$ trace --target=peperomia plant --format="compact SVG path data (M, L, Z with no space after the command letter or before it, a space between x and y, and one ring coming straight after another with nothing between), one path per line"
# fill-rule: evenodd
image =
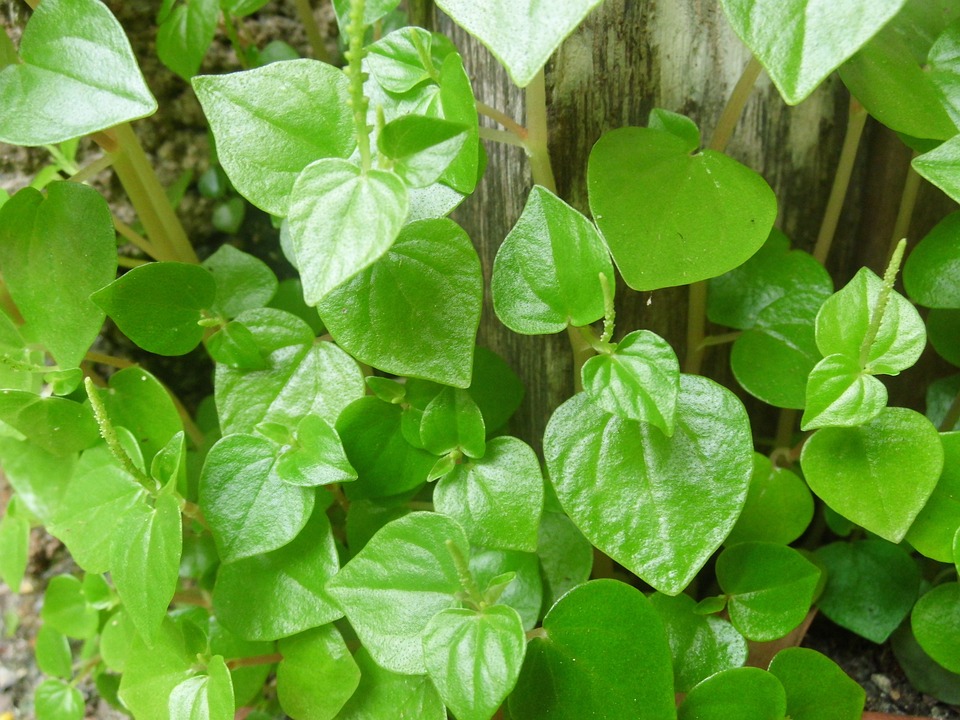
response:
M908 254L898 236L885 268L863 269L839 291L824 268L866 113L896 130L917 151L915 170L960 201L960 6L942 0L721 0L727 19L754 55L706 148L693 120L664 108L652 111L647 126L613 129L596 142L588 163L589 218L557 196L548 149L543 65L600 0L555 3L437 0L438 7L490 49L527 97L527 128L476 100L462 59L451 39L421 27L395 25L400 0L335 1L346 44L344 69L314 58L272 61L238 35L233 19L258 10L263 1L164 2L158 16L160 59L192 84L215 137L219 164L235 191L276 219L281 247L300 278L278 282L276 269L230 244L198 259L128 123L157 109L121 27L100 0L37 1L18 48L0 32L0 141L57 148L54 170L72 177L22 189L0 206L0 462L15 493L0 524L0 577L15 590L24 574L30 528L40 524L67 546L80 571L49 580L35 652L46 679L34 696L40 720L83 718L78 680L92 676L102 697L138 718L291 718L309 720L613 718L855 720L865 693L828 658L797 645L815 609L874 643L888 639L917 688L960 703L960 381L953 375L930 385L927 415L889 405L883 378L913 366L929 339L946 361L960 365L960 220L950 214ZM801 102L836 68L854 96L844 156L814 253L801 252L775 226L778 199L760 175L723 152L761 67L791 105ZM568 332L577 365L577 392L553 412L543 439L543 458L507 430L524 388L505 360L474 343L487 291L502 325L525 336ZM523 145L537 183L496 257L488 289L471 238L449 216L488 171L481 138ZM104 354L97 343L106 318L146 353L183 357L202 345L216 364L212 396L192 412L137 360ZM615 290L619 282L635 292L690 285L688 348L682 363L670 343L650 330L615 327ZM127 227L85 181L111 166L137 210L140 228ZM194 77L220 17L246 70ZM776 439L756 437L739 391L782 412ZM704 348L729 342L734 389L702 374ZM90 134L105 153L86 167L75 168L75 138ZM215 168L200 190L224 198L226 183ZM506 129L480 128L478 109ZM706 336L707 318L731 332ZM118 235L139 253L118 255ZM895 287L902 264L906 296Z

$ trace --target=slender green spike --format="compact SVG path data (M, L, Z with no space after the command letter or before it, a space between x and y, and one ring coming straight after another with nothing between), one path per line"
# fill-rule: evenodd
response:
M111 453L117 460L125 471L135 478L149 493L155 494L157 490L156 483L139 469L134 464L121 445L114 428L110 420L105 406L91 378L87 377L84 381L84 385L89 398L92 410L100 431L101 436L105 441Z
M860 351L860 366L865 368L869 357L870 350L878 334L894 284L902 262L906 245L906 239L901 239L894 250L882 280L882 287L877 299L877 304L872 315L870 325L862 343Z
M605 344L611 342L613 336L616 316L614 301L614 290L611 286L606 274L601 272L599 275L599 279L603 293L604 301L604 317L603 332L600 339L601 343Z

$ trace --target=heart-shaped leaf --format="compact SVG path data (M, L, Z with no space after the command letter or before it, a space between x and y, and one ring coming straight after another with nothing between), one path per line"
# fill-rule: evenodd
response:
M960 213L952 213L937 224L920 242L911 252L903 269L903 283L908 294L916 303L933 308L960 308Z
M157 55L164 65L188 82L199 70L204 57L215 35L220 14L220 2L216 0L191 0L191 2L178 3L171 13L162 20L158 28L156 41Z
M584 394L577 395L559 408L549 422L543 443L549 476L564 510L592 543L660 591L673 595L682 591L730 531L744 503L751 474L753 453L749 425L744 408L733 394L703 377L682 375L675 433L669 438L653 425L627 420L604 412Z
M950 672L960 673L960 583L950 582L938 586L923 595L917 602L911 614L911 623L915 637L923 649L939 664Z
M542 613L543 590L538 559L536 555L527 552L475 549L469 561L469 572L489 604L496 603L510 606L519 614L524 630L529 631L535 627Z
M779 652L770 663L769 672L783 684L787 697L787 715L794 720L832 720L840 718L856 718L862 714L866 696L864 689L829 658L813 650L799 647L789 647Z
M283 481L294 485L305 486L314 486L340 482L348 482L356 479L357 473L348 461L340 439L335 429L317 415L307 415L298 424L290 446L282 449L272 471Z
M214 655L207 664L207 673L190 677L174 687L169 697L169 709L171 716L188 720L230 720L234 713L235 705L233 687L230 672L221 655Z
M745 505L733 529L725 541L725 546L748 541L762 541L789 544L801 536L813 518L814 510L813 497L805 482L793 472L787 469L774 466L766 456L755 452L753 472Z
M920 175L939 188L956 201L960 203L960 133L951 139L935 148L913 159L912 166Z
M330 624L281 640L277 647L283 658L277 668L277 697L285 713L300 720L321 720L333 718L355 691L360 679L360 671L340 633L334 625Z
M868 424L849 428L822 428L805 443L801 457L803 473L812 491L839 513L883 538L895 543L901 540L933 491L943 466L944 451L935 427L922 415L906 408L886 408Z
M0 72L0 141L27 146L54 144L152 114L158 107L142 76L123 28L105 5L97 0L51 0L35 10L24 32L20 47L21 63L10 64Z
M35 689L33 701L37 720L83 720L85 713L85 704L83 696L77 688L63 681L56 679L46 679Z
M670 648L660 619L648 600L634 587L612 580L595 580L571 590L548 612L543 621L543 634L530 640L516 689L509 699L510 716L527 720L581 720L586 717L644 718L651 720L672 720L675 716L674 695ZM584 632L584 622L589 617L591 632Z
M404 115L386 124L379 133L377 140L380 151L394 162L393 169L409 187L421 188L433 184L444 172L463 147L468 138L468 130L466 126L440 119L419 115Z
M525 87L543 67L549 58L562 42L602 0L566 0L562 3L543 4L537 0L522 0L512 3L507 0L495 0L481 7L471 0L438 0L437 5L468 32L480 40L503 65L518 87Z
M561 512L544 512L538 534L538 553L543 579L544 608L552 607L565 593L588 580L592 569L593 559L593 548L589 542L566 515Z
M650 331L640 330L629 334L616 345L614 352L595 356L586 361L582 369L583 387L595 402L608 412L630 419L650 423L659 428L669 437L674 431L677 398L680 386L680 368L674 349L661 337Z
M948 563L954 560L953 541L960 527L960 433L956 432L941 433L945 460L942 474L931 496L912 524L905 538L915 549L930 558Z
M427 675L415 675L397 674L383 668L374 661L367 650L362 647L355 653L354 658L361 671L360 682L352 697L336 717L336 720L393 720L397 718L408 718L420 720L446 720L447 716L444 705Z
M589 207L627 285L641 291L692 283L721 275L746 261L761 247L768 236L777 213L776 197L761 176L725 155L711 150L700 152L690 142L667 132L646 128L626 127L604 134L591 151L588 169Z
M907 0L855 0L839 5L828 0L721 0L724 10L736 33L757 57L788 104L795 105L801 102L832 72L869 40L900 10Z
M707 678L689 692L678 710L678 720L782 720L786 714L787 703L785 689L776 677L758 668L746 667L727 670Z
M875 377L862 371L858 361L842 354L834 354L820 361L811 372L807 383L806 404L800 427L807 430L830 426L850 427L867 423L878 415L887 403L887 388Z
M278 282L272 270L261 260L228 244L224 244L203 262L203 266L212 274L216 285L216 297L213 310L229 318L234 318L244 311L266 306L277 292Z
M424 448L435 455L441 456L457 450L470 458L482 458L485 451L485 429L481 412L467 391L459 388L444 387L424 408L421 418L419 432Z

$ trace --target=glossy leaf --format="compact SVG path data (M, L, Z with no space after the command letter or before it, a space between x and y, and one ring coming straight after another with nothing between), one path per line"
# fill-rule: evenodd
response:
M392 168L409 187L426 187L436 182L468 141L468 127L440 119L419 115L406 115L387 123L380 132L377 140L379 150L394 163Z
M121 599L139 633L149 642L155 635L177 588L182 548L181 517L179 503L171 494L157 496L155 508L126 513L113 534L111 549L111 577Z
M725 541L725 545L751 541L773 542L786 545L800 537L810 524L814 514L814 504L812 495L805 482L793 472L787 469L774 466L766 456L755 452L753 469L745 505L732 530Z
M277 669L277 696L285 713L295 720L329 720L334 717L353 694L360 680L360 670L350 653L341 635L333 625L324 626L281 640L277 647L283 658Z
M638 290L651 290L696 282L720 275L747 261L763 244L773 225L777 210L774 193L759 175L721 153L710 150L700 152L688 142L669 133L645 128L622 128L604 134L591 151L588 170L588 187L591 212L627 285Z
M919 644L930 657L949 672L960 673L960 583L950 582L937 586L920 597L913 609L911 616L911 623L914 634Z
M468 32L479 40L501 62L516 85L526 87L563 41L602 0L569 0L561 5L542 5L534 0L523 0L519 3L510 3L499 0L490 6L481 8L469 0L438 0L437 5Z
M479 611L463 608L451 608L437 613L425 628L423 638L425 661L428 673L445 704L459 720L488 720L513 688L520 671L526 647L526 640L519 616L515 610L505 605L495 605Z
M807 384L806 404L800 427L807 430L831 426L851 427L870 422L887 406L887 388L875 377L863 371L858 360L842 354L833 354L820 361L810 373Z
M374 80L386 91L398 94L405 93L428 81L438 79L439 71L446 56L455 51L453 44L446 36L413 26L402 28L388 34L368 46L365 62Z
M163 64L182 78L188 81L197 73L216 32L220 11L220 3L216 0L191 0L187 2L178 3L171 13L159 24L156 41L157 55Z
M203 267L212 273L216 286L216 298L212 308L216 312L220 313L229 318L234 318L244 311L266 306L277 292L278 282L272 270L261 260L228 244L224 244L212 255L203 262Z
M165 619L152 645L147 645L138 635L134 635L127 654L118 694L125 707L139 720L166 720L170 719L169 699L175 688L195 674L196 652L191 653L181 626L170 619Z
M923 555L942 562L951 562L954 556L953 547L954 536L960 528L960 432L941 433L941 440L944 450L944 464L943 471L931 496L919 513L905 536L906 541Z
M475 336L480 317L483 285L479 259L466 233L452 221L445 219L416 221L406 226L388 252L377 262L322 300L318 308L328 330L338 343L360 361L390 373L426 379L464 389L470 385Z
M436 461L436 457L421 449L413 447L404 439L401 427L401 407L370 397L365 397L354 402L343 411L336 427L350 463L357 470L358 480L343 488L351 499L380 498L403 494L416 488L425 482L428 474Z
M99 392L112 422L115 426L125 428L133 434L145 462L149 464L157 453L167 446L177 433L182 432L183 423L169 392L157 378L140 367L130 367L119 370L110 376L107 387Z
M650 596L650 601L664 625L672 654L675 690L680 693L687 693L697 684L715 673L742 666L747 660L747 641L727 620L711 615L702 615L695 611L696 603L690 596L682 594L672 597L658 592Z
M299 422L291 444L282 448L272 471L283 481L295 485L307 487L354 480L358 476L347 459L339 437L334 429L322 419L314 415L307 415Z
M779 651L770 664L768 672L780 680L785 689L787 700L787 715L794 720L854 720L861 716L866 698L865 691L835 663L827 657L813 650L797 647L792 647Z
M58 456L66 456L95 445L99 437L97 426L89 406L59 397L43 397L27 391L13 390L0 390L0 420L15 429L40 448Z
M73 673L72 664L73 660L68 638L48 625L42 625L36 635L34 652L37 665L44 674L67 680L72 679Z
M946 422L949 410L954 400L960 392L960 375L955 374L934 381L928 385L925 398L926 404L926 415L931 422L939 428ZM945 429L952 432L960 429L960 417L953 427Z
M809 611L820 576L819 568L804 558L798 551L784 545L764 542L746 542L728 546L717 559L716 571L719 585L728 598L727 607L732 624L751 641L767 641L783 637L802 622Z
M329 522L323 509L315 509L309 521L297 537L288 544L275 551L243 559L220 566L213 592L214 610L219 621L228 629L240 637L249 640L271 640L296 634L331 622L343 615L325 590L325 584L339 570L339 562Z
M36 689L34 696L34 707L37 720L83 720L85 713L85 705L83 696L78 689L60 680L49 679L42 682Z
M475 347L472 382L468 390L481 411L488 436L502 428L521 404L525 391L523 384L508 364L498 355L492 351L479 346Z
M641 330L629 334L618 343L612 353L598 355L587 360L582 369L583 386L592 399L608 412L629 419L650 423L659 428L668 436L672 436L674 430L677 398L680 390L680 367L674 350L663 338L649 331Z
M678 710L678 720L782 720L786 714L787 702L784 687L776 677L758 668L747 667L727 670L706 679L689 692Z
M307 304L316 305L334 290L374 263L389 250L397 238L407 213L408 203L405 186L396 174L375 169L365 173L357 166L345 160L323 159L310 164L297 178L290 193L289 221L294 250Z
M936 430L926 417L906 408L886 408L873 420L861 426L846 428L823 428L810 437L804 446L801 457L803 472L811 490L835 510L859 525L894 543L901 540L935 488L943 465L944 451Z
M216 401L223 433L252 433L260 423L278 423L293 429L306 414L317 415L329 424L335 423L343 408L364 394L363 377L355 361L333 343L315 342L313 332L307 324L291 314L271 309L245 311L238 319L250 330L267 365L264 369L239 369L222 366L217 368L215 383Z
M960 308L960 213L952 213L942 220L929 232L911 252L904 266L903 279L906 291L914 301L927 307L938 308Z
M515 691L508 700L511 717L533 720L548 718L556 720L573 720L588 717L641 717L653 720L669 720L675 717L670 650L661 621L648 600L636 588L611 580L596 580L580 586L567 593L543 619L543 634L530 640ZM583 632L585 618L589 618L591 632Z
M733 527L745 500L752 467L752 451L748 423L744 409L735 396L705 378L682 375L675 434L669 439L656 427L606 414L582 393L561 406L553 415L545 433L544 450L549 476L566 513L593 544L659 590L671 595L682 591Z
M337 716L335 720L447 720L446 710L434 686L426 675L397 674L383 668L374 661L367 650L362 647L353 656L361 672L360 681L354 694Z
M189 678L176 686L170 694L169 705L171 717L186 720L231 720L234 716L234 694L230 674L222 656L216 655L207 664L207 673Z
M958 169L958 159L960 159L960 136L955 136L949 140L913 159L912 166L921 176L939 188L956 201L960 202L960 169Z
M931 659L920 646L912 635L909 624L904 623L891 638L891 646L898 663L914 688L921 692L937 698L943 702L955 704L960 703L960 674L951 673Z
M460 590L460 579L451 552L459 552L463 558L469 556L469 546L462 528L453 520L441 514L417 512L393 521L378 532L367 544L327 585L327 589L346 614L361 641L377 663L390 671L408 674L422 674L426 671L421 636L434 614L454 606L454 594Z
M0 74L0 141L29 146L58 143L152 114L158 107L141 74L124 30L105 5L95 0L53 0L32 14L20 42L20 63L8 65Z
M57 575L50 579L44 594L44 602L39 615L44 623L61 634L73 638L86 639L95 635L98 629L98 612L88 605L82 594L80 581L71 575Z
M520 440L510 437L498 437L489 442L483 457L458 466L438 482L433 497L436 510L454 518L462 525L472 544L488 548L534 552L537 548L537 535L543 503L543 481L538 458L531 448Z
M399 0L371 0L364 4L363 25L367 26L371 26L394 9L399 4ZM337 15L339 25L344 33L349 18L350 0L333 0L333 5Z
M840 5L819 0L721 0L724 10L736 33L757 57L788 104L796 105L812 93L824 79L875 35L904 5L905 0L857 0Z
M565 514L558 512L543 512L538 537L538 552L543 578L544 607L549 610L566 592L588 580L592 569L593 557L593 548L589 542Z
M696 123L687 116L660 108L652 109L648 118L648 127L654 129L668 132L682 139L689 144L698 148L701 144L701 135Z
M920 583L920 571L913 559L901 548L880 540L863 540L852 543L839 542L821 547L815 553L818 561L826 567L827 583L818 603L823 614L834 622L876 643L884 642L908 614L918 595Z
M210 273L199 266L177 262L153 262L132 269L113 282L91 295L91 299L113 319L124 334L143 349L157 354L170 356L183 355L196 347L203 338L204 328L198 324L205 310L212 308L215 296L215 283Z
M438 456L458 450L471 459L485 456L485 429L481 412L467 391L457 388L445 387L424 407L420 427L420 437L425 449Z
M532 553L483 549L474 549L469 561L470 574L474 579L488 603L497 603L510 606L519 614L524 630L529 631L534 628L541 614L543 599L543 588L537 556Z
M213 615L209 622L208 642L210 654L232 659L261 658L274 652L276 646L271 642L259 642L243 640L229 631ZM229 670L235 704L238 708L252 703L262 695L265 682L275 667L267 661L257 664L245 666L239 663L230 663L235 666Z
M939 355L955 366L960 366L960 310L933 309L927 316L927 327L930 343Z
M311 514L316 492L313 488L296 486L282 481L271 471L276 458L276 446L271 442L252 435L229 435L218 441L210 450L205 460L200 480L200 504L217 544L218 553L225 563L275 550L292 541L301 531Z
M49 351L62 369L77 367L101 330L105 313L89 299L89 295L112 281L117 268L115 235L110 211L103 197L92 189L79 183L56 182L48 186L45 197L32 188L25 188L4 204L0 214L0 264L5 284L19 311L35 336ZM50 303L51 293L57 294L58 302Z
M496 253L491 284L495 311L499 319L514 332L525 334L543 334L561 332L569 325L584 326L604 316L604 296L598 276L603 272L612 289L615 278L609 254L594 224L546 188L533 186L522 213Z
M237 190L253 204L274 215L286 216L294 183L302 170L319 158L346 158L355 149L352 116L348 106L349 84L345 74L335 67L315 60L305 59L275 63L244 72L193 78L193 86L216 140L218 158Z
M206 348L212 359L216 362L240 371L261 370L267 368L267 363L260 351L253 333L243 323L233 321L228 323L207 339Z

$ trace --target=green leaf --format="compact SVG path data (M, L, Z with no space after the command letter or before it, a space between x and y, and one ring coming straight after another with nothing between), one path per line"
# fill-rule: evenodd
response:
M291 541L301 532L313 509L316 491L312 488L293 485L280 480L272 471L277 449L273 442L251 435L229 435L218 441L210 450L205 460L200 480L200 504L215 539L220 557L226 563L278 549Z
M960 308L960 213L952 213L937 224L910 253L903 270L903 281L907 292L914 301L927 307L938 308Z
M943 96L945 108L956 125L960 119L960 62L957 51L960 40L960 22L954 21L944 29L930 48L927 58L926 70L934 84Z
M771 229L777 213L776 198L761 176L723 154L710 150L698 152L696 147L672 134L652 129L627 127L604 134L591 151L588 169L589 207L627 285L637 290L651 290L696 282L720 275L744 263L762 246Z
M932 75L925 67L929 50L935 38L950 21L960 16L960 12L953 3L911 0L903 10L840 68L840 77L851 92L876 119L894 130L917 138L948 139L957 134L957 127L948 111L943 93Z
M338 343L360 361L390 373L426 379L464 389L470 385L475 338L481 311L483 283L479 259L467 234L450 219L416 221L404 227L395 243L381 259L322 300L318 308L329 331Z
M128 653L137 633L132 621L126 612L122 607L112 614L102 627L100 639L100 655L107 668L117 672L123 672Z
M537 556L532 553L509 551L475 549L469 561L469 571L488 604L496 603L511 606L520 616L524 630L532 630L540 617L543 600L543 589Z
M817 296L824 300L833 292L833 281L823 266L807 253L790 249L790 240L778 230L774 228L760 250L742 265L720 276L710 280L707 311L708 317L712 322L744 330L756 327L763 311L785 295L796 293Z
M99 433L89 405L57 397L41 397L31 392L16 390L0 390L0 420L12 427L40 448L59 456L67 456L91 446L99 440Z
M29 146L58 143L152 114L158 107L143 79L123 28L105 5L95 0L53 0L32 14L22 37L20 47L21 63L9 65L0 72L0 141Z
M250 330L267 365L264 369L238 369L221 366L217 368L215 382L216 401L223 433L252 433L260 423L278 423L293 429L305 415L317 415L329 424L335 423L342 410L353 401L363 396L365 389L361 372L355 361L332 342L314 342L313 331L300 319L288 313L270 308L246 311L238 319Z
M407 213L408 205L406 189L399 177L391 172L372 170L366 173L353 163L338 159L322 159L310 164L298 176L290 193L289 221L294 250L307 304L316 305L334 290L374 263L389 250L397 238Z
M220 11L219 0L190 0L177 5L170 14L159 24L156 41L157 55L164 65L188 82L198 71L216 32Z
M160 626L177 587L182 547L181 517L179 503L172 495L163 494L157 497L155 508L131 511L121 518L113 535L111 550L111 577L119 595L138 631L145 640L151 641Z
M355 148L354 125L348 103L349 83L344 73L331 65L310 59L274 63L240 73L195 77L192 83L215 136L218 158L235 188L254 205L274 215L286 216L295 180L308 165L320 158L347 158Z
M177 434L183 431L183 423L169 392L158 379L140 367L123 368L109 377L107 389L101 390L100 394L112 422L115 426L125 428L132 433L146 463L150 463L157 454L166 447Z
M390 671L408 674L422 674L426 671L421 637L425 627L436 613L454 606L454 596L460 589L461 583L452 552L458 552L463 558L469 555L469 546L462 528L453 520L441 514L417 512L393 521L378 532L367 544L327 585L327 589L344 611L363 644L377 663Z
M817 603L824 615L835 623L876 643L883 643L909 613L918 595L921 577L917 565L904 549L880 540L864 540L851 543L839 542L821 547L815 552L816 558L826 569L827 583Z
M8 437L0 437L0 459L5 477L16 492L19 501L42 523L50 525L60 506L65 490L74 471L77 458L75 454L64 456L57 456L41 448L33 443Z
M602 272L612 285L615 279L609 253L593 223L548 190L534 185L521 215L496 254L491 285L495 310L499 319L513 331L524 334L543 334L560 332L569 325L582 326L604 317L604 294L598 277Z
M912 634L908 623L904 623L891 637L891 646L898 663L914 688L918 691L935 697L943 702L955 704L960 703L960 674L951 673L930 658L919 645Z
M91 299L111 317L124 334L143 349L157 354L172 356L185 354L196 347L203 338L204 328L198 324L203 316L203 311L212 307L215 296L215 283L210 273L199 266L176 262L153 262L132 269L113 282L91 295Z
M696 612L696 603L690 596L682 594L672 597L658 592L650 596L650 601L664 625L672 654L675 690L681 693L689 692L695 685L713 674L729 669L743 666L747 658L747 641L728 621L712 615L702 615Z
M269 0L220 0L220 4L222 9L237 17L241 17L252 14L268 3Z
M377 139L379 151L394 162L393 169L408 186L418 188L429 186L437 181L461 150L468 139L468 127L445 120L418 115L406 115L387 123L380 132Z
M565 514L558 512L543 512L538 537L538 552L543 578L544 607L549 610L566 592L588 580L592 568L593 558L593 547Z
M209 653L231 659L260 658L275 652L274 642L257 642L244 640L229 632L215 617L211 617L209 623ZM262 696L264 685L275 666L267 662L261 662L254 665L244 666L237 664L229 671L236 708L255 703Z
M549 476L563 508L585 536L597 547L663 593L676 594L683 590L731 530L745 500L752 467L752 449L748 419L742 406L733 394L705 378L683 375L674 436L668 438L656 427L607 414L581 393L555 411L545 433L544 450Z
M383 668L376 663L365 648L361 647L353 657L361 671L360 681L353 695L337 716L335 720L446 720L447 716L444 705L432 683L426 675L415 675L397 674Z
M204 261L202 266L212 273L216 286L216 296L212 310L232 319L245 311L266 306L277 292L278 282L272 270L261 260L228 244L224 244L212 255Z
M729 546L718 557L716 567L717 579L722 590L728 597L727 607L732 624L751 641L768 641L783 637L800 624L809 611L820 576L819 568L807 560L798 551L784 545L764 542L745 542Z
M816 319L816 343L822 355L842 354L861 363L865 371L874 374L896 374L914 364L922 353L926 340L926 334L922 320L913 304L897 292L891 291L879 328L865 356L861 358L862 348L868 333L882 287L883 281L867 268L862 268L855 277L844 287L824 302Z
M342 413L336 424L349 462L357 471L358 479L343 488L351 500L395 496L414 490L425 482L436 458L426 451L413 447L404 439L401 427L402 410L399 406L371 397L363 397L351 404Z
M940 437L944 450L944 464L943 471L932 494L913 522L905 537L912 547L924 555L941 562L949 563L954 559L953 545L954 537L960 527L960 432L941 433Z
M770 664L769 671L783 684L787 698L787 715L794 720L856 720L861 717L866 697L865 691L835 663L825 656L813 650L797 647L789 647L777 653Z
M43 625L37 633L34 651L37 665L44 674L67 680L73 679L73 658L68 639L62 634L48 625Z
M34 708L37 720L83 720L85 713L85 703L82 695L78 689L60 680L51 679L43 681L36 689L34 695Z
M820 361L810 373L807 384L806 404L800 427L804 431L821 427L834 426L851 427L867 423L877 417L887 404L887 391L882 382L862 369L859 360L842 354L833 354Z
M455 47L446 36L417 27L405 27L390 33L367 47L365 62L373 78L381 88L391 93L399 94L406 93L416 87L431 80L439 81L439 70L446 56L455 51Z
M606 411L625 418L649 423L659 428L668 436L672 436L675 424L677 398L680 390L680 366L673 348L661 337L650 331L640 330L627 335L610 354L601 354L587 360L582 369L583 386L592 399Z
M787 469L774 466L766 456L756 453L753 457L753 471L745 505L732 530L723 544L728 545L750 541L764 541L786 545L799 538L807 528L813 518L814 504L812 496L805 482L793 472Z
M70 575L58 575L50 579L44 594L44 601L40 616L44 623L61 634L74 638L85 639L93 637L98 629L98 612L88 605L82 594L80 580Z
M810 489L835 510L859 525L894 543L901 540L932 493L943 466L943 448L936 430L929 420L914 411L903 408L886 408L871 422L857 427L820 429L805 443L801 457L801 466Z
M930 343L938 354L950 363L956 366L960 366L960 310L933 309L927 314L927 327Z
M746 667L727 670L706 679L689 692L678 710L678 720L782 720L786 714L787 701L784 687L776 677L758 668Z
M277 291L268 306L295 315L309 325L314 335L319 336L325 333L325 328L315 308L307 306L303 298L302 286L298 278L291 278L280 281Z
M912 629L919 644L930 657L949 672L960 673L960 583L950 582L935 587L920 598L914 607L911 616Z
M257 345L256 339L246 325L236 321L231 321L207 339L206 346L211 358L216 362L240 371L263 370L268 366Z
M912 159L912 167L924 178L939 188L956 201L960 202L960 172L958 164L960 157L960 134L932 149Z
M648 128L668 132L680 138L690 145L699 148L701 144L701 135L696 123L688 117L662 108L653 108L650 113L648 120Z
M636 589L614 580L596 580L577 587L565 595L543 619L543 633L530 641L516 689L508 700L511 717L528 719L579 720L586 717L642 717L651 720L669 720L675 717L670 650L661 621L648 600ZM589 618L590 632L584 632L584 620Z
M361 677L360 670L337 629L332 625L326 625L279 641L278 648L283 657L277 669L277 695L284 712L295 720L329 720L334 718L356 689Z
M492 351L479 346L475 348L472 381L468 391L481 410L488 437L502 428L521 404L525 391L523 384L517 375L501 357Z
M747 330L736 340L731 351L731 369L742 387L756 397L774 406L798 409L804 407L807 378L821 356L816 346L814 324L817 313L829 293L821 287L794 291L783 295L762 309L756 318L755 326Z
M724 11L734 30L765 68L786 102L791 105L799 104L819 86L822 81L863 46L901 9L906 0L855 0L839 6L826 4L813 0L722 0Z
M481 611L453 608L438 612L425 628L423 638L425 660L428 673L445 704L459 720L488 720L514 687L521 668L526 647L526 640L520 619L516 611L504 605L495 605Z
M29 557L30 521L16 510L19 503L11 499L4 516L0 522L0 581L4 582L13 593L19 593Z
M222 656L216 655L207 664L207 673L189 678L176 686L169 695L169 716L184 720L231 720L234 716L234 694L230 674Z
M939 428L947 419L947 415L954 400L960 392L960 374L955 374L934 381L928 385L925 398L926 406L926 415L931 422ZM952 428L946 428L950 431L960 430L960 418Z
M323 509L317 507L304 528L296 538L280 549L220 566L213 592L214 610L219 621L230 631L247 640L271 640L296 634L331 622L342 616L325 589L326 582L338 572L339 562L329 522Z
M291 446L283 448L272 471L284 482L305 487L352 481L357 478L357 473L349 463L337 432L324 420L314 415L307 415L299 423Z
M438 482L433 497L436 510L454 518L462 525L473 545L497 549L536 552L540 519L543 503L543 481L538 458L532 449L520 440L510 437L499 437L490 441L483 457L458 466Z
M501 0L482 10L470 0L438 0L437 5L457 23L489 49L505 68L516 86L526 87L544 66L549 58L568 35L572 33L588 14L602 0L568 0L564 3L543 5L535 0L522 0L518 3L506 3Z
M363 26L371 26L394 9L399 4L399 0L370 0L364 5ZM351 0L333 0L333 4L337 17L339 26L343 29L345 28L349 19L349 12L351 5Z
M148 646L139 635L135 634L127 654L118 694L125 707L139 720L170 720L169 699L175 688L195 674L196 652L190 652L181 626L168 618L163 623L153 643Z
M89 295L114 279L117 267L115 234L109 208L101 195L91 188L79 183L56 182L49 186L45 197L32 188L23 188L0 209L0 265L6 286L33 335L48 349L62 369L77 367L100 331L104 318L104 312L90 301ZM50 303L51 294L56 294L58 302Z
M468 457L476 459L484 456L485 448L485 429L481 412L467 391L457 388L444 387L427 405L423 411L420 428L420 436L425 449L434 454L440 456L455 451L460 451Z

